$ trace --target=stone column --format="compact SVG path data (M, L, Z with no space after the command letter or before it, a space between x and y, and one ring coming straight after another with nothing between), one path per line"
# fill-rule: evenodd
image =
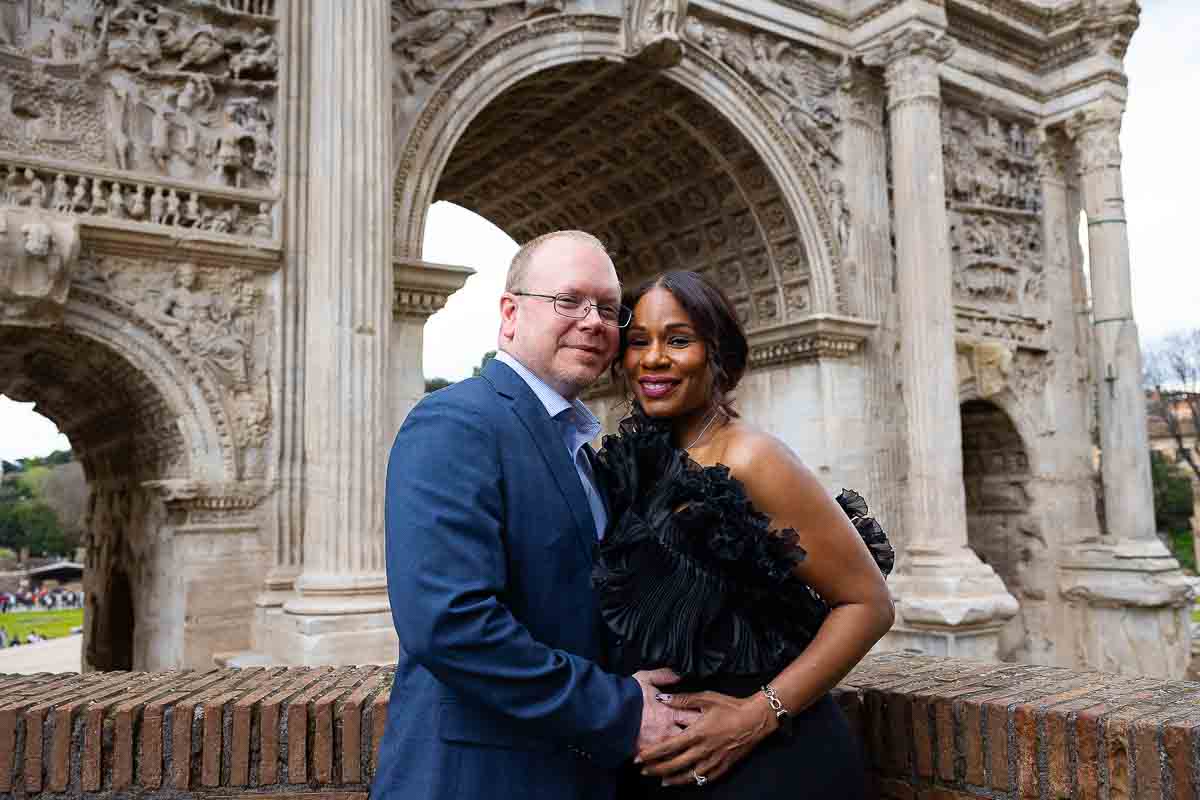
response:
M254 652L270 652L269 634L273 630L272 619L280 614L300 572L302 555L304 394L303 387L307 207L309 139L306 90L310 84L308 51L311 32L309 26L311 0L294 0L280 5L280 29L285 55L279 81L286 104L282 124L284 140L279 165L283 195L281 216L285 256L284 267L273 275L273 293L278 299L280 312L275 319L275 342L271 368L275 422L273 480L275 486L265 527L271 544L272 561L255 602L256 611L251 640Z
M394 296L392 310L391 341L391 362L389 370L389 387L391 394L389 408L392 436L398 431L408 413L424 394L423 354L424 326L429 317L444 306L450 295L463 286L474 270L467 267L437 264L413 259L397 259L393 266Z
M874 46L863 55L868 66L884 66L891 141L896 263L896 303L899 313L898 369L902 385L900 413L907 470L901 497L905 557L891 585L897 601L898 621L883 647L916 647L928 653L996 659L1001 623L1016 613L1017 603L996 574L968 547L954 327L955 320L941 141L939 63L951 56L952 42L934 30L908 27Z
M1102 536L1099 541L1079 543L1068 552L1060 571L1060 589L1070 603L1079 635L1078 658L1084 666L1182 678L1190 656L1189 614L1192 591L1178 564L1155 534L1149 448L1138 333L1132 314L1130 262L1121 173L1120 128L1123 109L1120 101L1106 96L1069 119L1065 129L1073 141L1087 223L1090 262L1092 371L1097 402L1103 500Z
M895 390L898 379L894 355L899 339L899 319L893 304L893 265L887 179L887 134L884 124L886 94L877 76L848 63L840 70L839 103L845 125L841 141L847 206L850 210L849 234L842 265L849 293L857 302L850 311L878 324L865 348L864 419L869 427L866 436L871 445L866 462L867 472L863 490L874 515L881 520L898 546L907 540L896 477L903 471L903 440L898 434Z
M1101 468L1104 491L1105 526L1109 535L1131 541L1156 542L1148 438L1137 327L1133 319L1127 226L1123 198L1119 138L1122 110L1116 103L1104 103L1080 112L1067 124L1068 133L1076 143L1080 181L1087 221L1090 266L1094 363L1100 421Z
M293 663L357 663L391 661L397 654L386 594L383 517L385 467L392 433L387 387L392 295L391 53L389 44L390 6L386 0L311 3L310 142L308 187L305 385L305 495L303 569L296 581L296 595L283 606L291 624L283 637L284 659Z

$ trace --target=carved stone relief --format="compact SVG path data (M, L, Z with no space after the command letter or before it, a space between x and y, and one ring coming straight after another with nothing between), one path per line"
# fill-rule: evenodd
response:
M834 170L840 162L836 144L841 122L835 90L839 83L836 62L818 55L798 44L761 32L750 32L726 26L690 15L683 26L686 39L732 70L750 85L775 112L783 126L807 149L811 162L820 174L822 186L828 187Z
M968 212L950 212L951 251L955 260L954 286L957 302L970 304L1023 306L1028 302L1042 303L1045 299L1043 248L1040 220L999 214L979 214Z
M478 42L489 29L501 29L537 14L559 12L564 8L565 0L392 0L392 30L391 39L395 67L393 85L398 96L414 94L423 86L431 83Z
M133 171L212 185L261 189L274 186L276 101L279 58L273 0L177 0L161 3L144 0L31 0L23 13L9 14L0 38L0 121L0 148L40 157L100 164L122 171Z
M1001 342L987 341L973 343L961 341L957 343L957 367L960 396L988 399L997 395L1010 387L1009 381L1013 366L1014 354L1013 349Z
M73 219L30 209L18 209L0 205L0 317L9 322L19 321L25 324L46 325L54 324L59 319L69 291L72 270L79 254L80 244L78 225Z
M239 269L205 269L189 263L149 265L141 260L117 257L84 261L77 279L78 285L100 292L132 309L138 317L163 334L187 358L200 366L224 393L234 424L233 438L243 458L240 476L251 477L263 468L258 450L265 445L271 424L269 396L268 356L270 324L260 285L251 272Z
M980 114L958 105L946 104L942 116L942 135L947 192L954 203L985 208L989 210L1003 209L1037 214L1042 206L1041 191L1035 158L1039 141L1035 129L1016 122L1005 123L993 116Z
M1045 166L1040 155L1041 136L1035 129L1017 122L1008 122L947 102L941 115L951 254L954 264L954 297L959 313L956 328L981 338L994 337L1016 346L1044 347L1042 332L1049 326L1045 277L1045 244L1042 231L1041 173Z
M626 0L626 31L630 54L640 62L654 68L665 68L677 64L683 56L683 42L682 35L684 23L687 18L688 0Z

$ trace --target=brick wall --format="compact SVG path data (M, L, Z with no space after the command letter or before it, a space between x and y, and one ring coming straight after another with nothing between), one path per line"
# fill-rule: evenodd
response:
M292 668L69 675L0 676L0 796L58 798L132 796L151 798L309 797L333 800L365 798L384 721L391 676L388 667ZM962 800L968 798L1195 798L1200 796L1200 684L1023 665L992 664L889 653L869 658L843 684L838 697L861 739L881 798L889 800Z

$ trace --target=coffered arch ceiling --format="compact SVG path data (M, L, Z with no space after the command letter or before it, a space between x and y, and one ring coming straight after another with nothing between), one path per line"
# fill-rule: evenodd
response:
M709 276L729 294L749 330L764 328L806 316L814 311L810 260L798 223L774 177L747 140L720 112L693 92L662 75L629 65L596 60L576 62L543 70L509 87L476 116L454 148L437 188L436 197L476 211L520 242L555 229L578 228L597 234L609 247L621 277L627 282L671 268L695 269Z

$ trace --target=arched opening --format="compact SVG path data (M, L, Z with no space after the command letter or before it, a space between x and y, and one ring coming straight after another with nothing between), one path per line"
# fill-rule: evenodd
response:
M66 327L53 329L0 326L0 393L21 402L34 402L36 411L53 421L70 440L90 489L83 525L84 572L83 585L85 596L83 651L83 669L149 669L172 664L155 656L152 643L141 633L154 627L150 617L171 607L164 564L154 556L162 546L158 533L166 517L162 502L146 482L188 475L188 451L178 416L143 370L107 346Z
M520 243L555 229L579 228L597 235L610 249L622 281L628 284L670 268L695 269L727 291L750 334L828 310L830 302L815 269L797 211L757 149L713 102L661 73L609 60L582 60L542 69L499 92L466 126L441 171L434 196L478 213ZM594 408L607 426L615 422L620 404L599 400Z
M1021 605L1019 612L1007 624L1001 635L1000 658L1009 661L1028 660L1026 615L1030 612L1030 601L1038 601L1041 590L1037 582L1026 577L1047 546L1040 527L1030 513L1032 501L1028 488L1031 477L1029 459L1023 440L1006 412L989 401L969 400L961 406L963 462L967 515L968 543L983 561L992 567Z
M477 212L521 243L551 230L572 227L588 230L606 242L625 282L677 266L705 272L731 295L745 324L753 330L811 313L810 264L798 225L776 181L750 143L709 103L661 74L607 61L581 61L543 70L506 89L471 121L443 169L435 196Z
M451 295L445 306L430 317L424 328L422 363L427 391L470 376L488 352L495 349L499 318L498 299L503 290L508 265L519 246L508 235L487 220L462 207L443 201L432 206L428 214L421 258L429 262L469 267L475 271L460 290Z
M96 633L89 642L88 662L97 670L132 670L136 621L134 598L126 570L118 566L112 571L104 594L107 599L98 612L94 628Z

